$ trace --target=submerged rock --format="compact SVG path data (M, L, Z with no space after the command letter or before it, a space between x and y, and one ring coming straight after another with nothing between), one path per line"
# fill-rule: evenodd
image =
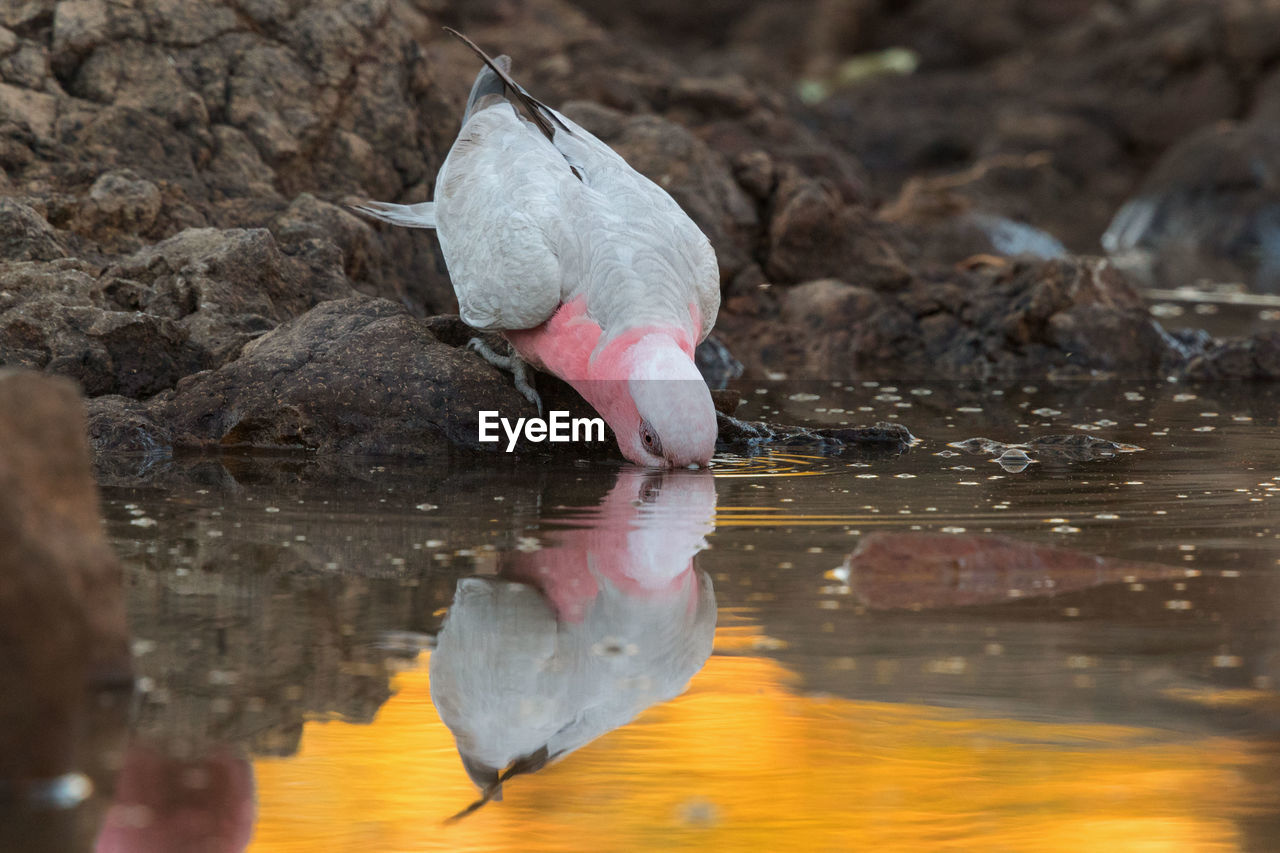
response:
M0 635L0 798L38 780L49 780L84 768L81 739L89 723L92 688L131 684L121 569L102 534L97 494L90 468L83 404L72 382L26 371L0 370Z
M766 423L762 421L744 421L718 410L717 415L719 434L717 445L721 447L757 450L767 446L799 446L810 447L828 452L858 451L877 453L903 453L917 442L905 426L897 423L881 422L869 427L814 428Z
M1003 537L921 533L873 533L862 537L858 547L833 574L850 588L851 593L866 607L877 609L929 609L998 604L1022 598L1050 596L1112 583L1185 578L1190 570L1158 564L1114 559L1067 549L1033 544Z
M1034 437L1018 443L1006 443L983 437L979 437L948 443L948 447L956 448L972 455L996 456L996 461L1008 470L1013 467L1022 470L1030 461L1080 462L1114 458L1122 454L1143 451L1142 447L1122 443L1082 433L1049 435Z

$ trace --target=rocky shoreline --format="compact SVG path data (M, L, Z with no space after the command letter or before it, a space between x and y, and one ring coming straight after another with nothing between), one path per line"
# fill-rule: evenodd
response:
M245 446L350 453L416 453L448 444L475 446L474 410L528 408L506 377L470 352L434 236L368 224L342 207L354 198L423 201L455 134L475 63L440 27L458 27L487 48L511 53L519 80L605 140L672 193L710 237L720 261L724 301L715 336L752 377L1012 380L1054 378L1280 379L1280 330L1232 340L1164 329L1140 296L1143 280L1193 285L1204 257L1266 290L1268 216L1280 208L1269 139L1280 114L1280 24L1271 5L1238 3L1075 4L1071 21L1047 1L1009 0L993 9L934 3L802 4L785 16L776 4L723 1L666 45L661 30L692 14L655 0L612 14L590 0L512 4L411 0L168 3L31 0L0 13L0 364L70 377L90 396L90 436L98 451ZM1119 223L1135 244L1111 261L1098 257L1102 232L1127 200L1148 204L1166 224L1183 208L1222 227L1192 234ZM896 43L913 52L921 68L837 84L843 61ZM817 104L806 105L793 93L816 81L826 88ZM540 376L543 393L570 394Z

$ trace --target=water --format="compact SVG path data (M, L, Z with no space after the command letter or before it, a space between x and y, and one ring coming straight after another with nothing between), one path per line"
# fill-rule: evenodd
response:
M206 848L264 851L779 849L1203 850L1280 848L1280 397L1274 388L1131 383L983 388L855 383L744 385L742 416L819 425L899 420L923 441L901 457L815 456L802 449L719 458L712 471L652 474L627 466L572 461L329 459L298 457L99 461L109 534L125 562L140 690L129 713L128 745L105 749L93 807L115 849L193 849L190 836L222 839ZM1022 466L947 446L977 436L1009 443L1081 431L1133 447L1087 462L1031 447ZM514 764L500 796L450 823Z

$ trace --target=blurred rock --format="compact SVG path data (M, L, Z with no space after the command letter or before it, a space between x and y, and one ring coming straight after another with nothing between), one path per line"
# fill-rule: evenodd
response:
M837 280L810 282L777 295L765 290L752 301L751 308L721 319L720 332L727 340L754 340L754 349L737 348L749 373L781 372L788 375L840 379L875 377L902 379L1012 379L1051 376L1106 376L1132 378L1154 376L1176 354L1167 335L1149 316L1140 297L1123 275L1098 258L1043 261L986 258L972 268L956 270L941 280L918 280L897 292L886 292Z
M72 382L25 371L0 370L0 703L0 795L16 790L11 785L50 779L84 768L80 740L89 724L92 689L131 684L121 569L102 534L98 499L90 468L83 404Z
M773 202L775 212L769 227L766 272L773 281L796 282L809 279L845 275L856 283L876 288L893 288L905 284L912 276L894 244L894 234L862 207L846 204L833 187L802 175L792 168L779 179Z
M862 605L875 609L932 609L997 604L1020 598L1056 595L1112 583L1158 580L1187 577L1187 570L1171 566L1107 558L1070 550L1022 542L1004 537L914 533L875 533L864 536L838 573Z
M1258 334L1251 337L1216 342L1190 358L1180 374L1187 379L1205 381L1232 380L1280 380L1280 332Z
M1102 239L1105 250L1152 285L1169 288L1205 280L1216 282L1243 282L1257 292L1280 293L1280 115L1238 124L1224 124L1208 127L1178 142L1160 159L1136 194L1117 212Z
M28 261L46 261L65 257L65 253L58 243L56 230L32 207L12 199L0 199L0 256L7 260Z

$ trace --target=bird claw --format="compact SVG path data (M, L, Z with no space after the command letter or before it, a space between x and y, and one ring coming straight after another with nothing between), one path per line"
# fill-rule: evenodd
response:
M528 364L513 351L507 356L499 355L481 338L471 338L466 347L477 353L492 365L512 374L515 388L538 409L539 418L543 416L543 405L540 397L530 382Z

